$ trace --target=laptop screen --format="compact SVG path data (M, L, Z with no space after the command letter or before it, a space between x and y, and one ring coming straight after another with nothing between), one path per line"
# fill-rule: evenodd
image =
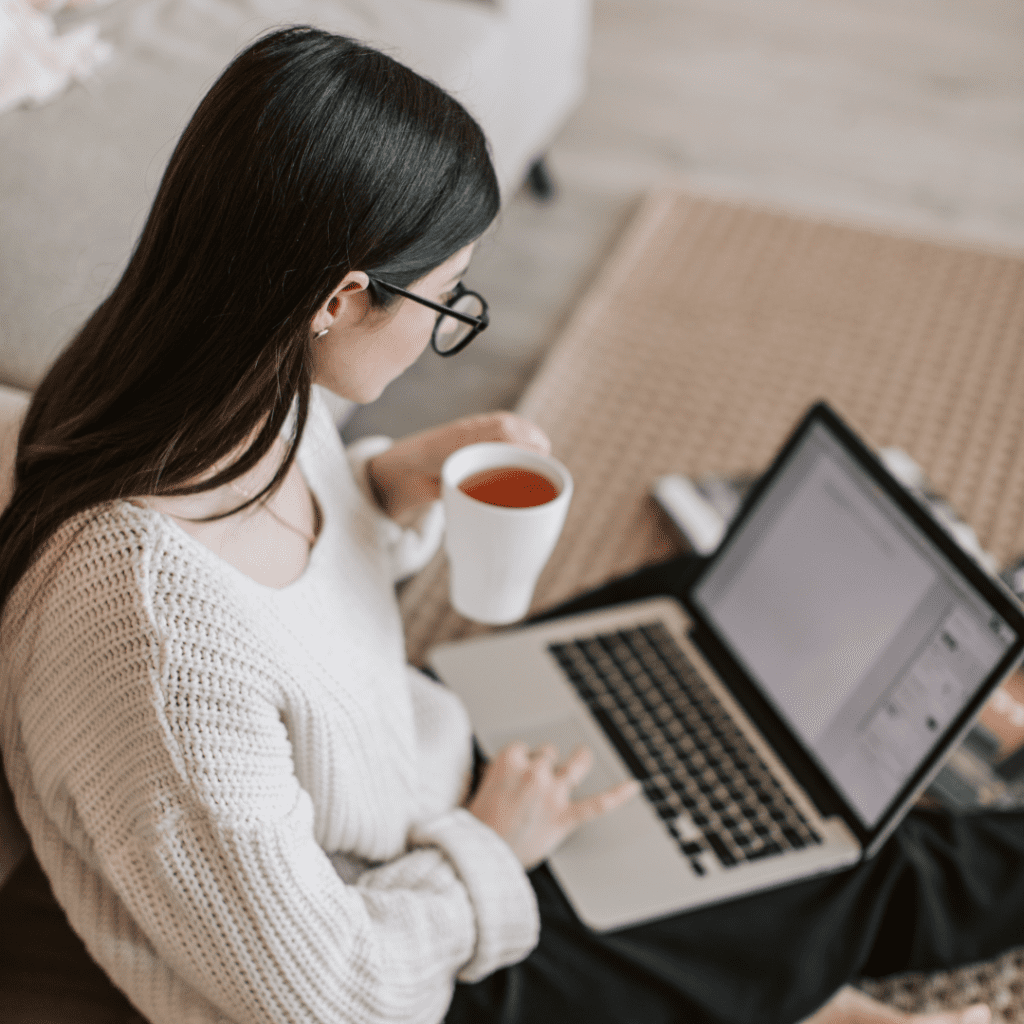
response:
M1014 642L1017 634L945 554L820 422L814 422L690 595L708 622L866 826L872 829Z

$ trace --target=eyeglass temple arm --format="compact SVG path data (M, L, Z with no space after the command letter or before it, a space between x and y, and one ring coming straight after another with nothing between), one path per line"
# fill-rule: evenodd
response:
M475 326L487 320L486 316L476 317L463 313L448 306L442 305L434 302L400 287L375 279L371 279L374 284L433 309L439 313L454 317L462 322Z

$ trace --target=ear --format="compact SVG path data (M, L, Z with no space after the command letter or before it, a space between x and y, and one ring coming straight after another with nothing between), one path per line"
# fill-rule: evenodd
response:
M337 323L351 318L357 313L361 316L365 305L365 294L369 285L369 277L363 271L350 271L341 281L315 315L311 323L311 333L315 336L325 330L329 330Z

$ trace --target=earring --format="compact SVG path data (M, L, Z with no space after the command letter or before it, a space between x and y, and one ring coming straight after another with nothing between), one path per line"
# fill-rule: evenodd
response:
M325 328L318 332L313 336L314 340L318 339L329 333L329 328Z

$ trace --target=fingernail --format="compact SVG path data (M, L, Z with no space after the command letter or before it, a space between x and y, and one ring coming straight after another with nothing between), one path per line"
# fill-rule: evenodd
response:
M961 1017L961 1024L988 1024L991 1016L989 1008L983 1004L976 1004L965 1010Z

